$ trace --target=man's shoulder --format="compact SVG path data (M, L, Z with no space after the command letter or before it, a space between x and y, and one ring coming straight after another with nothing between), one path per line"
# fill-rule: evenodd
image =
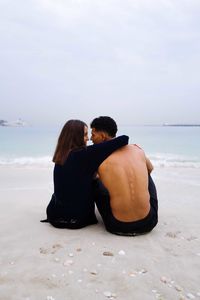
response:
M131 148L135 151L144 153L144 151L142 147L140 145L136 144L131 144L127 146L130 146L130 150Z
M141 146L138 145L138 144L134 144L132 145L142 150Z
M129 144L121 148L122 152L128 152L139 151L143 151L143 150L139 145L135 144Z

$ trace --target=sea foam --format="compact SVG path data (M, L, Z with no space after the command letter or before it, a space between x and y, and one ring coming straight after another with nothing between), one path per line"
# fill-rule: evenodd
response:
M200 168L200 158L196 157L190 157L182 155L173 154L169 153L153 153L155 154L151 154L147 155L155 167L172 167L191 168Z
M147 158L148 156L155 168L156 167L171 167L192 168L200 168L200 159L196 157L192 157L194 158L179 155L162 153L158 153L148 154L147 152ZM27 166L48 167L52 166L52 157L50 156L41 156L37 157L25 156L23 157L11 157L13 158L5 157L0 157L0 166L12 165L15 166Z
M7 166L5 165L22 166L29 166L48 167L52 165L52 157L48 156L34 157L28 157L24 156L26 157L22 157L8 158L0 157L0 165Z

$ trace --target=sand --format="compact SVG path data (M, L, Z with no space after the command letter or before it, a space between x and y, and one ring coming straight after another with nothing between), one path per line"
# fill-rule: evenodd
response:
M7 166L0 166L0 240L1 244L0 265L0 300L44 300L87 299L91 300L116 299L136 300L167 299L171 300L200 299L200 182L200 169L157 168L152 175L157 187L159 199L159 223L151 233L135 237L120 237L106 232L99 216L99 223L79 230L57 229L46 223L39 223L40 219L45 218L45 210L53 191L52 180L52 168L47 168Z

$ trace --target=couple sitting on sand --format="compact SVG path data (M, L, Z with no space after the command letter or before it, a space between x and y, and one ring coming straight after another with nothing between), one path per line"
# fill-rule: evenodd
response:
M86 124L79 120L69 120L64 126L60 134L54 155L53 160L55 164L54 171L54 193L47 208L47 221L57 228L65 228L76 229L97 223L97 219L95 215L95 203L106 227L107 231L117 235L133 236L146 233L150 231L156 226L158 218L157 213L158 208L156 188L150 174L153 168L150 161L145 155L144 151L136 145L128 145L128 137L124 135L115 138L117 130L116 122L111 118L104 115L93 120L91 124L92 134L91 138L94 144L90 146L86 146L88 139L88 128Z

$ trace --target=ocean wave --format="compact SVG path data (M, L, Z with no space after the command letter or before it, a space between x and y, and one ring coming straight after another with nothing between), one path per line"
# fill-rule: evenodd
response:
M171 154L159 153L155 153L153 154L147 154L147 155L155 167L172 167L193 168L200 168L200 158L194 157L193 158L179 155ZM31 166L44 167L48 167L52 166L52 157L50 156L30 157L27 156L23 157L16 157L12 158L4 157L0 157L0 166L4 166L8 165L12 166Z
M52 165L52 157L48 156L42 156L40 157L24 157L8 158L0 157L0 165L4 166L8 165L12 166L29 166L48 167Z
M200 158L196 157L190 157L181 155L165 153L158 153L154 154L149 154L148 156L155 167L173 167L192 168L200 168Z

